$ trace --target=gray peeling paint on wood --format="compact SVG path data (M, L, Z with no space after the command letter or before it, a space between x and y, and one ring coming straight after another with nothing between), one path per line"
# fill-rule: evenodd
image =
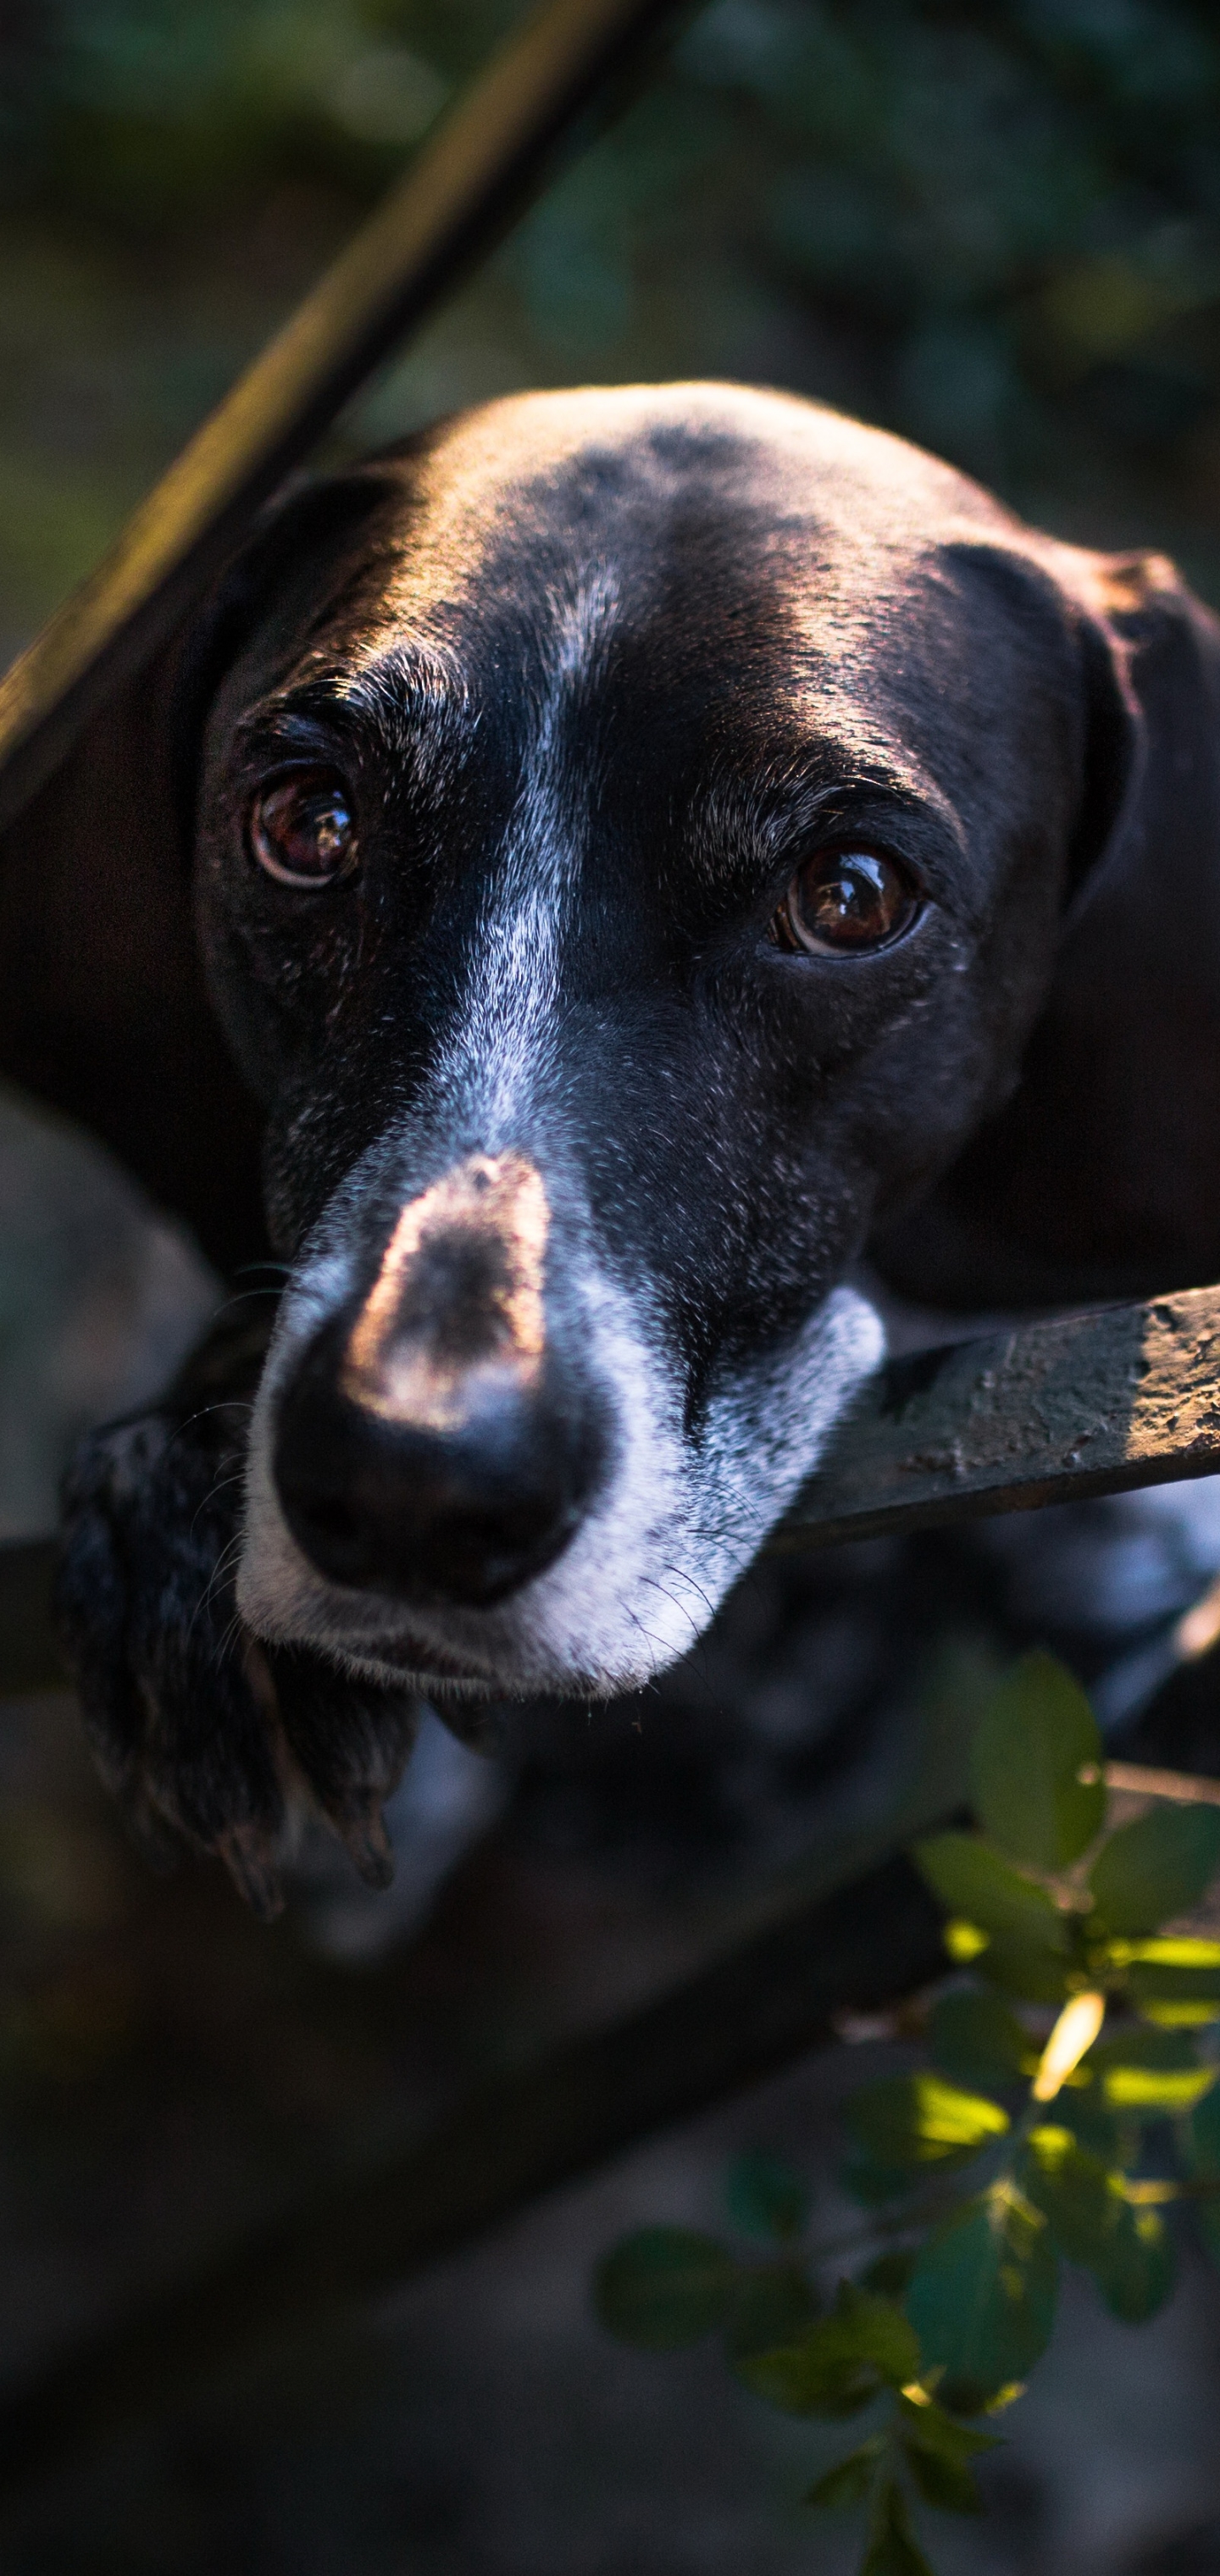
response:
M806 1547L1074 1499L1220 1470L1220 1286L1004 1331L984 1340L957 1343L888 1362L869 1379L836 1429L824 1458L771 1544Z

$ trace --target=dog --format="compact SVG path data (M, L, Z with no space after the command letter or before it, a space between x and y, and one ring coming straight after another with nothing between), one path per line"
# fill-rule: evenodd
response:
M517 396L447 420L381 457L283 496L138 704L147 742L142 799L119 718L109 772L82 762L26 838L95 923L70 971L77 1063L127 842L176 890L176 834L188 846L208 1003L258 1114L269 1237L285 1272L279 1297L228 1313L158 1407L87 1441L68 1479L58 1616L98 1760L141 1829L221 1853L252 1903L272 1911L286 1804L301 1779L374 1884L390 1869L381 1808L408 1754L421 1697L471 1734L505 1702L609 1700L646 1687L700 1637L796 1493L884 1339L860 1261L908 1297L967 1311L1143 1294L1220 1275L1220 627L1162 557L1098 554L1036 532L948 465L814 403L746 386L690 384ZM222 1201L229 1127L199 1135L190 1149ZM172 891L162 949L182 955L186 893ZM8 1065L28 1078L36 1047L10 1039Z

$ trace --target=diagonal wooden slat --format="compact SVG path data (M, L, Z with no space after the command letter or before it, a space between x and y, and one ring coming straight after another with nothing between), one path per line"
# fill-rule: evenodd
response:
M827 1453L771 1544L800 1548L1069 1501L1220 1471L1220 1287L1210 1287L1041 1323L898 1358L871 1377L835 1428Z
M834 1432L822 1464L770 1542L772 1548L805 1549L1061 1502L1220 1471L1220 1286L1035 1324L885 1362L868 1380ZM54 1542L37 1540L0 1550L0 1694L65 1685L48 1615Z
M551 0L498 53L419 153L406 177L356 236L135 512L101 565L50 622L0 683L0 827L10 821L55 769L93 713L170 633L234 548L261 503L304 456L353 392L487 250L547 174L553 152L598 94L690 1L676 0Z

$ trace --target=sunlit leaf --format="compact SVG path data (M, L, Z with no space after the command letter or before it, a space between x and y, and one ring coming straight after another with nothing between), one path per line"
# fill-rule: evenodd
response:
M1199 2026L1220 2018L1220 1943L1186 1935L1129 1942L1115 1941L1108 1948L1114 1965L1125 1971L1127 1990L1134 2008L1147 2020L1165 2027Z
M1106 2264L1124 2204L1104 2164L1081 2148L1069 2129L1057 2123L1035 2127L1028 2139L1021 2175L1023 2189L1048 2220L1058 2250L1072 2260L1092 2268Z
M1009 2382L1024 2379L1048 2341L1053 2325L1057 2288L1057 2264L1049 2228L1041 2212L1011 2186L1003 2182L969 2203L930 2238L920 2253L907 2295L907 2312L919 2336L925 2369L938 2365L945 2372L939 2393L956 2411L973 2412Z
M990 1839L1014 1860L1048 1871L1059 1871L1077 1858L1100 1831L1105 1817L1105 1790L1101 1775L1102 1747L1096 1723L1086 1695L1064 1666L1043 1652L1028 1653L999 1684L987 1705L972 1747L973 1802L978 1819Z
M894 2481L884 2489L879 2502L869 2547L861 2565L860 2576L933 2576L928 2563L914 2541L902 2492Z
M1183 2031L1141 2027L1119 2032L1097 2046L1086 2063L1093 2074L1105 2105L1119 2115L1126 2113L1138 2118L1175 2117L1192 2110L1216 2082L1216 2068L1200 2062L1196 2043Z
M1053 2101L1097 2040L1105 2020L1106 1998L1101 1991L1089 1990L1075 1995L1062 2007L1040 2057L1031 2090L1033 2100L1041 2104Z
M745 2234L785 2241L801 2235L807 2221L809 2204L808 2189L800 2176L778 2158L757 2152L736 2157L730 2168L726 2185L726 2202L731 2221Z
M915 2377L920 2367L919 2339L902 2310L888 2301L843 2284L832 2314L816 2322L790 2344L740 2358L737 2373L753 2392L782 2410L804 2415L846 2416L867 2404L884 2385L900 2387Z
M1039 2055L1020 2022L998 1996L982 1990L951 1992L938 2000L929 2017L927 2043L933 2063L941 2073L961 2085L1003 2088L1032 2073Z
M1117 1831L1107 1841L1090 1871L1089 1885L1095 1901L1097 1926L1113 1934L1152 1934L1167 1920L1185 1913L1200 1902L1220 1864L1220 1811L1210 1806L1162 1804Z
M872 2484L877 2462L886 2447L885 2436L877 2436L861 2446L825 2473L807 2492L803 2500L808 2505L830 2508L855 2508L866 2500Z
M619 2339L646 2350L663 2351L695 2342L726 2320L739 2277L738 2268L728 2249L708 2235L679 2228L651 2226L624 2240L600 2262L595 2278L595 2303L601 2323Z
M846 2104L844 2118L867 2155L882 2167L936 2165L947 2168L962 2164L1009 2129L1008 2112L988 2097L958 2088L932 2072L883 2079L857 2091Z
M1054 1953L1064 1952L1068 1945L1065 1920L1046 1890L1024 1877L977 1835L950 1831L923 1838L913 1846L913 1857L928 1885L953 1917L963 1917L985 1930L992 1939Z

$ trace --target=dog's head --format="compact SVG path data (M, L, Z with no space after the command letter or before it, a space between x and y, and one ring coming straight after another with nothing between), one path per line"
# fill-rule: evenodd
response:
M682 387L528 397L489 406L278 510L213 625L197 800L198 916L213 1002L267 1117L266 1177L274 1238L293 1267L254 1422L240 1603L258 1633L312 1644L368 1670L502 1692L619 1693L685 1650L814 1464L827 1428L880 1347L876 1318L843 1278L870 1242L951 1295L963 1149L1006 1112L1063 943L1131 840L1141 728L1130 622L1148 613L1149 576L1036 537L948 467L810 404L736 388ZM974 1209L1004 1166L998 1146L975 1183ZM1029 1197L1027 1136L1008 1179Z

